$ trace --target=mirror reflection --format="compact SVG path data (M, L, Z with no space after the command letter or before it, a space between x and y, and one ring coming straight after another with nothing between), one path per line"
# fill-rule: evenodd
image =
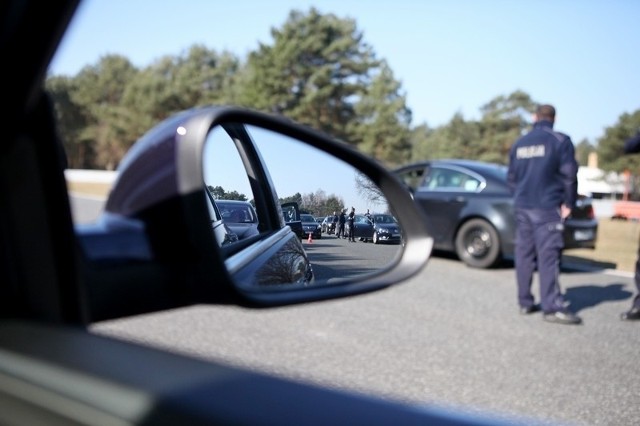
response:
M379 188L352 166L301 141L259 127L236 124L230 124L212 129L206 141L203 158L204 181L214 227L225 229L223 237L215 237L225 253L227 265L242 286L261 285L283 285L290 289L292 283L306 286L336 283L362 275L376 273L392 264L402 250L402 231Z

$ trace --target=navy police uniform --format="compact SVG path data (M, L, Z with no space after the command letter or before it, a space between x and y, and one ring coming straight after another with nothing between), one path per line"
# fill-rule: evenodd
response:
M531 286L534 272L537 267L539 275L541 309L547 314L564 311L565 304L559 284L560 257L564 246L563 231L564 227L559 206L563 204L572 209L575 205L577 197L577 175L578 165L575 159L575 149L569 136L553 130L553 121L541 120L535 123L532 130L514 143L509 154L508 182L513 193L516 222L515 260L518 291L518 301L522 309L531 309L534 305L534 298L531 292Z
M640 319L640 240L639 243L638 255L636 259L634 281L636 286L637 292L632 304L630 311L623 313L622 318L623 320L630 319L636 320ZM624 149L625 154L640 153L640 129L633 138L632 137L625 142Z

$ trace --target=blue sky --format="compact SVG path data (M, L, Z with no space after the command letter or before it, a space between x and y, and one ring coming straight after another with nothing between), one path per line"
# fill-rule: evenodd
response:
M413 112L413 125L425 123L432 127L446 124L458 111L467 119L479 119L481 106L497 96L523 90L536 101L552 103L557 109L556 129L568 133L576 143L586 138L593 142L603 135L606 127L616 124L620 115L640 109L640 0L542 0L538 1L496 0L396 0L392 1L364 0L267 0L224 1L202 0L181 1L169 0L84 0L49 70L55 74L75 75L84 65L95 65L102 56L114 53L125 55L137 66L144 67L164 55L178 55L197 42L217 51L228 50L242 57L262 43L271 44L270 28L280 28L292 9L307 11L313 6L323 13L332 13L341 18L352 18L378 56L387 60L407 97L408 106Z

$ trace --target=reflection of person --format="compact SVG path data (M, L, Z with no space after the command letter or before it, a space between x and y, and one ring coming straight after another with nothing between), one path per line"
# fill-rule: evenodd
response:
M345 233L344 235L346 217L345 214L345 209L343 209L340 214L339 216L338 227L337 236L338 238L343 237L341 238L346 238Z
M630 310L621 314L621 320L640 320L640 242L639 240L638 253L635 266L634 280L636 288L636 295L633 300L632 305ZM640 152L640 128L636 134L636 135L630 138L625 142L624 149L624 153L628 154Z
M347 218L347 221L349 225L349 229L348 238L350 242L355 242L354 233L354 225L355 213L355 209L353 206Z
M514 196L514 205L516 218L515 261L518 300L521 314L529 314L542 309L544 320L562 324L581 324L581 318L568 310L558 281L561 255L564 245L563 222L569 215L577 199L577 167L574 146L569 136L552 130L555 120L555 108L550 105L539 105L534 116L534 124L531 131L517 140L511 147L509 155L508 182ZM533 275L537 266L539 276L540 306L536 305L531 290Z

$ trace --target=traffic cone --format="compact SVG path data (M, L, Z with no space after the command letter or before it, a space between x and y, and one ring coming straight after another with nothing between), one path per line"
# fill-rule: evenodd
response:
M310 231L307 242L310 243L314 242L313 241L312 237L312 233Z

